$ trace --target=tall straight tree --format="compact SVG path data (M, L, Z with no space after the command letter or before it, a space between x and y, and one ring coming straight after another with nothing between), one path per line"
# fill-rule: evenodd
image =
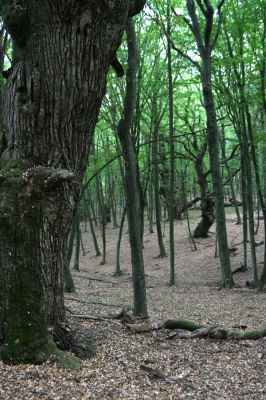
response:
M4 360L15 362L28 361L32 362L43 361L56 347L49 342L48 325L58 326L65 317L63 298L63 273L66 260L66 242L86 166L93 134L106 85L106 75L120 42L127 18L139 12L144 5L144 0L93 0L89 1L47 0L38 1L30 0L0 0L0 12L6 29L11 36L16 47L16 59L9 73L7 96L5 100L4 121L0 131L0 142L6 145L1 150L0 201L0 336L5 344L2 356Z
M222 21L221 10L224 0L220 0L217 6L218 24L215 32L214 25L214 18L215 10L209 0L188 0L186 2L190 20L185 19L194 36L201 59L201 65L198 65L200 71L203 94L205 108L207 120L207 133L211 168L215 202L215 211L217 227L217 233L220 261L222 273L222 281L221 285L226 288L230 288L234 286L234 282L231 270L227 238L223 189L219 163L219 153L218 130L215 104L212 86L212 53L217 43L221 28ZM204 21L202 24L199 13L203 15ZM197 3L198 9L196 8Z
M173 105L173 88L172 65L172 60L171 45L169 41L167 41L167 51L168 73L168 87L169 109L169 136L170 158L170 186L168 203L169 225L169 235L170 257L170 286L175 285L175 262L174 239L174 197L175 175L175 165L174 142L174 128ZM169 37L171 33L170 6L169 2L168 0L167 9L167 30Z
M136 91L137 87L136 76L139 62L139 58L136 35L133 21L128 18L126 28L128 51L128 63L126 88L123 112L117 128L117 133L121 144L125 167L125 173L124 182L127 210L129 229L129 236L131 251L132 272L133 280L134 312L137 316L147 317L147 309L146 292L142 243L142 232L140 212L140 197L138 181L138 175L134 145L133 139L131 133L132 125L136 103Z

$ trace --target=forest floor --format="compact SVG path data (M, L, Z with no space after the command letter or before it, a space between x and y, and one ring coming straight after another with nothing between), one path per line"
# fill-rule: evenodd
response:
M132 291L130 253L128 242L128 233L124 231L121 248L121 267L124 273L121 277L114 277L117 230L107 226L107 264L100 265L101 257L95 258L89 231L83 234L86 255L81 257L80 272L74 272L76 293L66 295L68 316L77 323L79 334L91 339L96 348L96 356L84 361L84 368L78 372L72 372L48 363L41 366L7 366L0 363L0 400L21 400L42 399L46 400L115 399L141 399L249 400L262 400L266 398L266 338L253 341L211 340L207 338L187 339L168 338L170 331L162 330L139 334L132 333L117 320L105 319L109 314L117 314L124 306L132 306ZM214 258L215 246L215 235L211 233L208 239L196 239L197 251L193 251L188 235L187 222L175 222L176 286L169 288L169 258L157 258L158 251L156 233L150 234L145 230L144 251L149 314L152 321L162 322L169 318L193 320L198 323L219 325L230 330L265 328L266 304L266 292L259 293L245 286L245 282L252 279L251 271L234 274L235 281L242 287L227 291L218 289L220 274L218 258ZM242 243L241 225L235 225L234 214L227 214L229 246L238 248L231 260L233 270L239 267L242 259ZM258 265L261 269L263 258L263 245L257 248ZM95 320L74 318L74 314L104 318ZM168 226L166 225L165 244L168 252ZM192 230L199 219L191 217ZM258 239L262 239L262 230L258 235Z

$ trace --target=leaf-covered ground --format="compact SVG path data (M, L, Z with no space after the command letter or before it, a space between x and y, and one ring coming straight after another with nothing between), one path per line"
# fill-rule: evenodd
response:
M66 295L66 302L69 318L77 324L79 334L91 339L98 351L95 357L85 360L83 369L79 372L71 372L52 364L37 366L21 365L8 367L0 362L0 399L28 400L33 399L69 400L73 399L197 399L262 400L266 398L266 338L255 341L212 341L208 339L169 339L169 331L160 330L142 334L132 334L118 320L104 319L106 315L118 313L123 306L132 306L132 289L130 269L130 253L128 243L128 234L124 233L121 251L121 264L124 274L118 278L113 277L115 261L116 239L118 231L110 226L107 230L107 265L99 265L101 260L95 257L89 232L83 234L86 256L81 256L80 272L74 272L77 293ZM251 272L235 274L235 280L241 287L230 291L218 290L218 283L220 275L218 258L214 258L215 237L212 233L208 239L197 240L198 251L191 251L191 244L188 238L187 223L176 222L176 287L168 287L169 273L168 258L161 259L157 258L156 234L145 233L144 246L149 312L152 321L160 322L170 318L191 320L204 324L218 324L232 330L262 328L266 326L266 292L259 293L246 287L245 282L252 279ZM236 255L231 258L233 269L239 267L242 257L241 226L236 225L232 214L228 218L229 245L237 248ZM88 319L84 320L73 317L76 313L94 317L104 317L98 320ZM263 245L257 248L259 268L263 259ZM166 227L165 241L168 248Z

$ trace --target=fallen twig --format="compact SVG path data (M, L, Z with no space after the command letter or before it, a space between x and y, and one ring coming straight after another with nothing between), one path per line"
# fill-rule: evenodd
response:
M164 326L163 324L159 324L155 323L154 324L148 323L145 323L141 324L126 324L126 327L130 329L129 330L135 333L143 333L155 330L159 330L163 328Z
M96 281L109 284L115 285L119 283L120 282L110 281L105 280L98 278L93 278L82 275L73 275L73 277L77 278L88 279L86 280Z
M117 325L121 325L120 324L119 322L112 319L107 316L103 317L99 316L86 315L80 314L75 314L71 316L79 319L89 320L104 321L105 321L113 323Z
M119 304L111 304L102 302L86 301L73 298L67 298L67 300L74 301L84 304L90 304L101 305L111 307L123 307L123 305Z

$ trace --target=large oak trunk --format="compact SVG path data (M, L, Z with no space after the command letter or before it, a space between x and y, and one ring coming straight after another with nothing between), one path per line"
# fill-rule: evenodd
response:
M48 339L48 324L55 325L64 319L63 290L63 272L65 260L66 241L86 165L91 141L106 84L106 74L120 42L127 16L138 12L143 1L122 0L108 1L54 1L44 0L40 2L25 0L18 7L16 2L2 1L0 7L6 26L16 45L17 56L9 78L1 140L7 145L1 149L0 160L0 308L0 335L5 344L3 354L7 361L38 361L41 349L47 348Z

